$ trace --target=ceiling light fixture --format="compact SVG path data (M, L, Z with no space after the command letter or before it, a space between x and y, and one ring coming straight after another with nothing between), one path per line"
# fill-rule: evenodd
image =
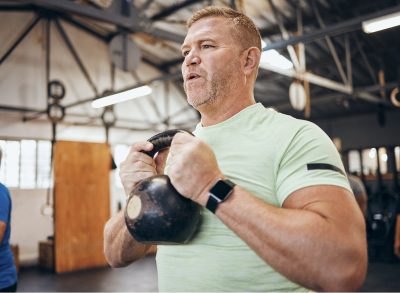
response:
M367 33L371 33L383 30L394 27L400 25L400 12L390 14L380 17L372 19L362 22L362 27L364 32Z
M270 49L272 50L267 50L262 52L261 54L260 63L260 67L262 68L267 64L282 69L288 70L293 68L293 63L288 59L282 55L277 51L274 49ZM261 40L263 50L266 46L266 45L265 41Z
M102 108L111 105L119 103L133 99L148 95L152 93L152 91L151 87L145 85L136 88L121 92L100 98L93 101L91 105L94 108Z

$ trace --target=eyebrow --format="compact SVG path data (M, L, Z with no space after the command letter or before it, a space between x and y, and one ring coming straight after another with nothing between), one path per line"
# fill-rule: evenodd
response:
M216 40L209 38L203 38L205 39L201 39L195 42L197 43L201 43L209 41L212 42L216 42ZM190 46L186 44L183 44L181 47L181 51L186 48Z

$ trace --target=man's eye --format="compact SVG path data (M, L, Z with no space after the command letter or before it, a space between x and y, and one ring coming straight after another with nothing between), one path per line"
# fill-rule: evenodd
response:
M208 48L212 48L213 46L209 44L204 44L203 43L202 48L207 49Z
M183 57L186 57L189 53L189 51L187 50L182 52Z

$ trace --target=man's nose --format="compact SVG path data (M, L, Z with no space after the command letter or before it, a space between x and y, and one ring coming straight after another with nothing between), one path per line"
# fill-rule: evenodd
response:
M192 65L196 65L200 64L201 60L196 51L194 50L193 50L186 56L185 60L185 64L188 66Z

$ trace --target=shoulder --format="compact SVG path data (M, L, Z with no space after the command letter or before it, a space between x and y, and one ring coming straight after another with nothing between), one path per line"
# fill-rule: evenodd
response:
M298 119L288 115L276 112L272 121L273 127L275 133L274 137L280 142L281 147L290 146L288 145L296 144L309 143L319 145L324 144L330 147L334 145L329 137L319 126L312 122L306 120Z

